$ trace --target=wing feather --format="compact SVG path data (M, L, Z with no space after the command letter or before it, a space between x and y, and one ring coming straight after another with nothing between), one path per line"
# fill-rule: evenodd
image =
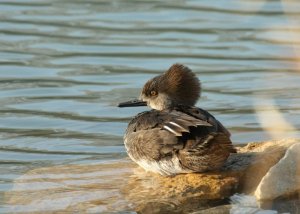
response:
M176 135L177 136L182 136L184 132L185 133L190 133L190 128L192 127L205 126L212 126L211 124L206 121L196 118L182 112L176 111L174 110L169 113L168 118L164 118L166 119L164 122L163 129L164 129Z

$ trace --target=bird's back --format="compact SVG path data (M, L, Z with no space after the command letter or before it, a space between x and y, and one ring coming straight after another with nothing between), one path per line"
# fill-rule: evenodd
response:
M153 110L140 113L129 123L125 136L125 146L130 157L142 167L150 171L157 172L164 175L169 175L181 173L200 172L215 170L221 167L228 157L230 153L235 151L230 140L230 134L222 124L206 111L196 107L178 106L170 110L161 111Z

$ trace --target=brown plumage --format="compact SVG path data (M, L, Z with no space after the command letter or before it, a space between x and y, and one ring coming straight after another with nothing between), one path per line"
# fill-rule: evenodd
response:
M142 93L151 98L151 91L158 91L167 94L172 97L172 101L173 101L172 105L182 104L184 105L191 106L195 105L200 96L201 90L201 86L200 82L193 72L187 67L183 65L179 64L174 64L164 73L146 82L143 88Z
M174 65L170 67L168 71L163 75L163 79L165 80L165 84L163 84L167 93L175 99L177 103L175 104L183 104L188 106L192 106L195 105L200 96L201 88L200 82L193 72L187 67L184 66L179 64L174 64ZM191 94L188 96L186 95Z
M150 111L143 112L134 117L129 124L124 137L125 146L131 159L147 170L159 173L163 175L172 175L180 173L202 172L219 169L224 163L231 152L236 152L230 139L230 134L224 126L210 114L204 110L194 106L200 95L201 90L199 81L193 72L188 68L179 64L174 64L164 73L148 81L144 86L140 97L142 101L133 101L119 104L119 107L147 105L154 109Z

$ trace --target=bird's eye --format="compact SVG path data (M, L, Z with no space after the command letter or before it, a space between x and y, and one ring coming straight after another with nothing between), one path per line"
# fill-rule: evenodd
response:
M157 94L157 92L155 91L151 91L150 94L152 96L156 96Z

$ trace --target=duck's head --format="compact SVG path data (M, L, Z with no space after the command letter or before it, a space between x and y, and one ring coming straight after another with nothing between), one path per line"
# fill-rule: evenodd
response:
M187 67L183 65L179 64L174 64L164 73L151 79L147 81L143 88L139 100L133 100L128 102L120 103L118 107L144 106L148 105L150 107L154 109L160 110L171 109L177 105L182 105L193 106L197 101L200 95L201 89L199 80L191 70Z

